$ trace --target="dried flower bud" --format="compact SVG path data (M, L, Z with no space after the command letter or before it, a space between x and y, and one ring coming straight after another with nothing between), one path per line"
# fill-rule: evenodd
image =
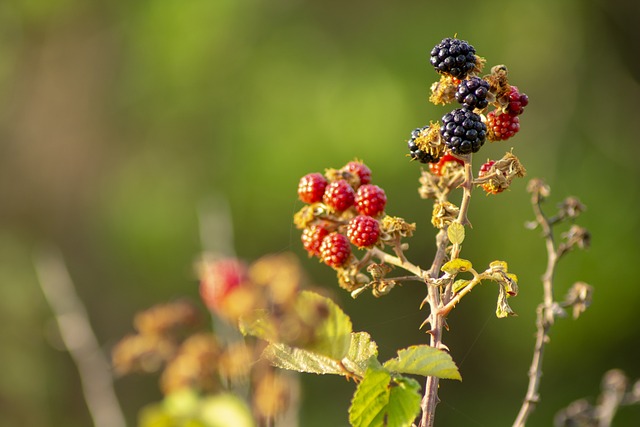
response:
M297 258L291 253L281 253L283 254L268 255L261 258L250 265L248 273L252 283L266 288L269 292L269 296L272 302L279 305L285 305L293 301L301 285L303 278L303 272Z
M434 203L433 211L432 216L432 223L435 227L439 229L443 229L457 219L460 210L459 207L447 201L442 202L438 202Z
M513 179L517 177L524 177L526 174L526 170L514 154L508 152L500 159L492 163L486 163L491 166L487 170L483 170L481 175L473 182L483 187L487 193L494 194L500 193L509 187Z
M413 236L412 235L416 228L415 223L407 223L403 218L390 216L386 215L380 222L380 232L381 230L380 240L386 243L394 242L401 238Z
M573 219L577 218L580 214L586 210L586 208L580 201L577 197L572 196L567 198L557 206L559 210L558 217L563 219L566 218Z
M508 68L504 65L497 65L492 68L490 74L484 77L484 80L488 82L490 87L489 92L495 96L497 107L502 109L506 108L509 102L510 86L508 82Z
M420 132L411 140L420 151L429 155L433 159L438 159L443 156L446 148L442 141L442 137L440 132L441 124L438 122L435 123L431 122L428 127L416 130Z
M592 300L593 288L585 282L576 282L569 290L565 298L564 306L572 307L572 314L574 319L577 319L591 304Z
M136 314L134 318L134 326L138 332L142 334L159 335L169 335L181 328L194 326L198 324L200 319L200 314L193 304L185 300L181 300L165 304L159 304Z
M577 225L572 225L570 229L565 233L561 234L565 241L559 245L558 250L559 254L566 252L576 247L580 249L586 249L590 246L590 242L591 236L589 231L582 227Z
M431 94L429 98L430 102L436 105L445 105L455 101L455 94L460 81L459 79L448 74L442 74L439 81L433 83L431 87Z
M254 404L255 409L259 418L271 420L284 413L290 403L291 397L292 385L282 373L268 372L257 380L255 385Z
M218 365L218 357L220 353L220 349L214 335L207 333L200 333L191 336L182 343L177 354L167 365L160 380L161 388L165 395L185 388L203 391L214 391L218 385L217 377Z
M120 340L114 347L112 351L112 362L115 371L118 375L122 375L137 372L149 373L157 371L166 361L173 357L176 350L175 344L171 341L159 335L142 335L139 334L127 336Z
M546 198L550 195L550 187L542 180L538 178L533 178L535 179L530 180L527 186L527 191L533 195L539 198L540 202Z

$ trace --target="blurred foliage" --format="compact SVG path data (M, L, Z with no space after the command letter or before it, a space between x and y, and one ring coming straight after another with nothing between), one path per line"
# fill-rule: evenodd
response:
M640 3L623 0L460 1L453 7L442 2L301 0L141 0L137 1L7 0L0 3L0 313L4 326L0 332L0 426L86 426L90 422L74 367L51 326L51 314L38 289L31 254L42 241L60 246L106 352L126 332L134 311L181 295L197 296L192 264L200 252L199 211L210 200L226 197L233 214L236 253L248 259L289 249L305 257L290 218L299 207L295 192L299 176L360 158L372 168L375 182L387 190L388 212L419 223L408 255L428 263L434 247L429 205L417 197L419 165L408 161L406 143L410 132L447 112L427 102L429 86L437 77L426 60L429 49L444 37L456 35L471 42L490 65L507 63L512 81L531 98L519 135L508 143L486 145L477 158L500 157L513 146L531 176L543 177L552 188L550 205L574 194L588 207L580 221L594 236L590 251L571 254L559 264L557 293L563 294L575 280L583 280L595 286L593 306L577 321L565 320L555 325L545 361L540 403L529 425L548 426L555 411L577 398L597 395L601 375L610 368L621 368L632 378L640 378L637 311L640 297L637 275L640 195L637 132L640 62ZM525 390L534 334L534 308L541 298L540 277L544 268L544 245L539 233L522 227L532 216L523 180L495 198L474 192L463 255L479 266L503 258L519 276L520 294L513 307L520 317L494 320L494 292L480 288L452 314L446 340L465 382L442 384L437 419L439 425L508 425L514 418ZM417 311L425 290L406 286L377 301L368 296L354 301L337 289L332 271L312 261L305 261L313 281L332 290L359 330L368 330L378 341L382 358L392 356L396 348L428 340L417 328L427 313ZM307 377L301 426L347 425L347 409L353 385L333 378ZM160 399L153 380L126 378L116 384L129 422L134 425L140 407ZM618 426L638 425L639 409L625 409L616 420Z

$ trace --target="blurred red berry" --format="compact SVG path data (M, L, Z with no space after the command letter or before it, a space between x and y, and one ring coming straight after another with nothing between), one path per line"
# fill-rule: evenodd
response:
M204 262L201 266L199 292L204 303L209 309L218 310L223 302L225 297L247 280L247 266L241 261L235 258L224 258L216 260Z

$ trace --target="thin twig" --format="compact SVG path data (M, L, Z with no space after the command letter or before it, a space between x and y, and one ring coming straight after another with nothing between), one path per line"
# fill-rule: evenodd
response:
M36 254L35 266L42 291L55 316L63 342L70 354L78 370L86 403L95 427L126 427L126 422L113 387L113 379L108 361L101 350L97 339L91 327L87 312L82 301L77 294L61 254L55 250L49 249Z
M547 268L542 278L543 286L543 303L538 306L536 324L537 330L533 356L529 371L529 381L525 397L513 427L524 427L529 416L539 401L539 390L542 373L542 366L544 350L549 338L549 331L554 321L554 314L553 279L559 257L555 245L551 223L542 210L540 192L534 191L532 197L532 203L536 218L542 229L547 251Z

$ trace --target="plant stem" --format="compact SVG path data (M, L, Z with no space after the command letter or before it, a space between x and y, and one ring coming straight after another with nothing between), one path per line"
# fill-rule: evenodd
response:
M449 311L443 311L443 307L448 305L452 297L452 284L447 284L444 289L436 286L428 285L428 301L430 308L429 322L430 326L430 346L436 348L443 348L442 331L446 324L446 316ZM439 378L431 376L426 379L425 391L421 405L422 413L419 427L433 427L436 407L439 402L438 394ZM463 195L457 220L461 225L470 225L467 216L470 203L473 179L471 159L471 155L465 157L465 179L461 186L463 190ZM436 237L437 249L432 265L428 272L428 278L437 280L441 268L447 257L446 252L449 242L446 228L439 231ZM451 251L450 259L458 258L461 248L461 244L455 244Z
M529 381L525 397L513 427L524 427L529 416L539 400L539 390L542 374L542 366L544 350L549 338L549 332L554 320L553 306L554 302L553 291L553 280L559 256L555 244L552 229L552 225L541 209L541 196L537 191L532 194L532 203L537 221L542 228L547 250L547 267L542 278L543 286L543 303L538 306L537 311L536 325L537 329L533 356L529 371Z

